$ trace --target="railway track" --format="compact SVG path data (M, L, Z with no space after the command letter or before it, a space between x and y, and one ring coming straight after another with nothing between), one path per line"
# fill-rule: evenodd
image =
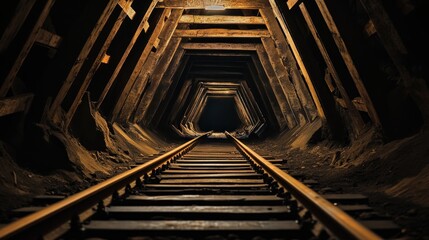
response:
M392 232L386 231L396 228L386 220L359 221L346 214L372 210L367 205L362 204L363 196L357 195L331 195L323 198L305 185L286 173L285 160L268 156L262 157L230 135L230 142L222 143L199 142L204 141L202 135L148 162L79 193L53 203L45 208L34 206L16 210L21 215L19 219L0 229L0 239L109 239L123 239L161 237L165 239L327 239L379 239L392 237Z

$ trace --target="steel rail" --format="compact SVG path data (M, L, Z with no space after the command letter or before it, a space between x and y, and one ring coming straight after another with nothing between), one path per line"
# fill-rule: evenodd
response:
M328 201L308 187L271 163L255 152L229 133L226 131L226 135L232 139L236 146L242 153L259 166L280 185L285 189L299 202L315 216L327 229L330 233L341 239L378 240L382 238L367 228L340 209Z
M66 223L75 217L90 209L119 191L125 188L134 182L141 181L141 177L165 164L169 161L181 156L188 151L202 138L211 134L207 133L189 141L170 151L148 162L93 186L83 191L70 196L63 200L53 204L41 210L17 220L7 225L0 229L0 239L39 239L44 235L54 230L58 227Z

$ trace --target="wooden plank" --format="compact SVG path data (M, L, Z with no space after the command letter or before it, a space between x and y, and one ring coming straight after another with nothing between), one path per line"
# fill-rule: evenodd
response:
M300 6L301 11L308 26L324 59L331 74L343 99L345 100L347 106L354 135L356 137L360 134L364 127L364 123L356 108L354 106L347 92L342 83L339 75L336 70L333 62L323 42L320 38L318 31L304 3L301 3Z
M26 111L30 105L34 96L34 94L23 94L25 95L12 96L14 97L0 99L0 117L15 113L20 112Z
M166 174L215 174L220 172L217 170L198 170L180 169L168 169L164 171L161 173ZM246 170L222 170L222 173L241 174L244 173L255 173L255 171L250 169Z
M171 196L165 195L153 196L131 195L125 201L126 204L135 205L166 205L164 206L173 205L188 205L192 204L197 205L215 205L219 206L226 205L239 205L243 206L248 205L254 205L258 206L265 205L279 205L283 203L283 199L273 195L195 195Z
M241 189L266 188L269 186L265 184L211 184L182 184L178 185L174 184L145 184L145 188L158 189L190 189L194 188L199 189Z
M183 12L183 10L173 10L164 28L157 39L161 44L155 52L151 52L142 69L147 69L147 71L141 71L133 87L128 95L120 114L121 121L126 121L130 120L130 116L134 112L146 111L146 109L139 108L142 102L148 99L152 99L157 87L158 87L163 74L167 69L180 44L181 40L176 38L170 42L174 31ZM150 77L152 81L151 84L144 94L143 92ZM162 73L157 72L154 76L155 70L161 71ZM167 59L162 58L166 55ZM160 68L157 66L160 65Z
M220 178L222 179L216 178L206 178L198 179L192 178L194 179L162 179L159 184L191 184L197 182L200 184L243 184L241 185L250 184L263 184L265 180L261 179L250 179L230 178Z
M154 206L114 206L106 208L107 213L138 213L142 214L147 213L203 213L207 214L210 213L218 213L249 214L261 213L263 214L278 213L282 213L287 214L291 212L288 206L245 206L241 207L233 206L166 206L161 208Z
M186 179L193 178L191 179L200 178L261 178L262 176L261 174L251 173L227 173L207 174L164 174L164 172L161 176L161 179Z
M88 38L80 51L78 56L72 67L68 73L57 95L53 101L48 114L51 119L55 121L55 116L62 102L66 96L73 83L82 67L85 62L84 59L86 59L101 32L112 13L118 2L118 0L110 0L104 7L103 11L100 16L97 22L94 26Z
M250 24L263 25L264 23L263 19L261 17L253 16L239 16L217 15L191 15L187 14L182 16L179 22L179 23L184 24Z
M381 123L379 117L371 99L367 91L359 72L355 66L354 61L346 44L341 36L341 34L324 0L316 0L316 3L327 25L338 48L343 59L350 74L361 97L367 109L368 114L372 121L375 126L381 126Z
M272 38L275 43L275 48L278 53L278 58L282 60L281 62L284 66L285 70L285 74L290 81L286 81L282 86L290 86L288 87L295 90L291 91L287 94L292 98L292 103L296 96L301 105L303 110L303 114L302 116L305 121L310 121L316 118L317 114L317 110L314 102L310 94L302 75L298 68L296 60L287 42L286 38L279 25L272 10L261 9L260 13L266 23L266 25L271 34ZM268 47L266 38L262 40L265 42L265 47ZM302 118L298 121L302 123Z
M129 43L115 69L104 88L97 102L96 109L99 109L114 82L128 57L133 47L140 35L143 31L147 31L149 27L148 21L155 7L158 2L158 0L152 0L152 1L149 7L141 21Z
M14 80L32 47L37 37L38 33L46 19L52 7L56 0L44 0L39 3L43 5L41 12L34 24L31 31L21 49L15 59L11 60L15 62L9 70L0 88L0 97L6 96L9 90L12 85Z
M45 46L53 48L57 48L60 46L62 39L62 37L46 30L42 28L41 28L38 33L35 41L40 44Z
M292 36L290 31L279 9L275 0L269 0L272 10L282 29L288 43L291 49L299 67L304 78L307 86L310 92L312 98L316 106L318 113L322 120L326 120L326 115L317 91L314 85L314 80L310 75L309 71L306 66L301 55L302 51L298 50L297 44Z
M269 56L262 45L257 47L257 51L259 58L260 62L263 67L272 89L279 105L282 113L287 123L288 128L290 129L294 128L297 124L297 122L292 111L286 96L283 90L280 82L277 76L273 67L269 61Z
M120 96L115 104L115 106L112 112L112 121L115 121L119 116L120 112L124 105L129 93L138 77L143 66L146 61L152 50L153 45L157 40L163 29L171 13L172 9L165 9L162 14L155 28L144 49L139 58L137 63L134 67L134 69L125 86L122 90Z
M19 2L17 6L16 7L13 17L9 23L7 27L3 33L0 39L0 53L5 51L9 46L9 45L15 37L20 30L25 21L27 17L34 5L36 1L37 0L19 0Z
M126 17L126 13L122 12L117 19L110 32L103 44L97 56L85 78L72 104L67 112L65 126L69 125L78 107L94 76L100 66L106 58L107 55L109 60L111 57L106 54L109 47L123 23Z
M230 29L176 29L176 30L173 36L182 38L186 37L193 38L226 38L230 37L235 38L259 38L270 37L270 33L266 30L262 29L244 30Z
M274 221L221 221L187 220L181 220L145 221L132 221L128 220L118 221L119 220L108 221L94 220L89 223L84 225L85 231L96 231L101 233L110 234L113 232L134 231L143 231L146 233L152 231L156 231L159 235L159 231L164 231L168 232L172 231L176 232L191 231L201 231L205 230L216 231L263 231L288 231L288 234L292 234L292 232L298 233L302 227L295 221L290 220Z
M256 51L256 48L257 44L245 43L194 43L186 42L188 43L183 43L182 42L181 47L186 50L231 50L250 51Z
M264 8L269 6L268 2L264 0L251 0L253 1L245 0L191 0L193 1L185 0L170 0L161 2L156 6L159 8L170 8L193 9L204 9L208 6L222 6L226 9L259 9Z
M133 0L119 0L118 4L132 21L136 13L134 9L132 7Z

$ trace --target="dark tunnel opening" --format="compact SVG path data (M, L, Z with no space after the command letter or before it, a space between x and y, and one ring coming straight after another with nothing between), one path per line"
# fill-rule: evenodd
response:
M237 113L234 100L233 98L208 98L207 103L203 110L202 109L201 117L198 123L201 130L204 131L212 131L216 132L233 131L240 127L241 121Z

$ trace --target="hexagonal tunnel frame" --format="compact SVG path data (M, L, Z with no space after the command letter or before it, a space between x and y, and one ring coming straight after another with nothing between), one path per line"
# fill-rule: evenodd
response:
M209 98L234 98L235 106L238 115L242 123L240 127L233 131L232 134L239 138L248 138L250 134L255 133L257 134L262 131L266 121L245 80L232 80L224 82L214 81L199 79L197 85L197 89L190 102L178 126L172 125L172 129L180 135L186 137L191 137L200 135L203 133L199 126L200 119ZM226 138L225 134L222 132L215 132L210 136L213 138Z

